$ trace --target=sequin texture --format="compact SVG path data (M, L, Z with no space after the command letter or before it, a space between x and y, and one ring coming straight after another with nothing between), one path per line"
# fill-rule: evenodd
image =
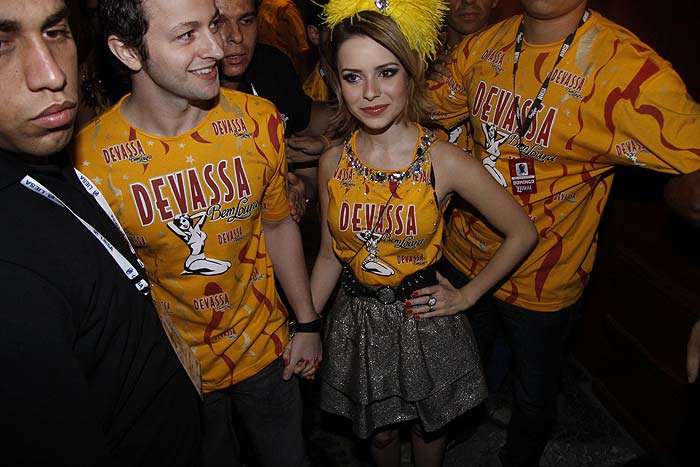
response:
M373 182L383 183L387 182L392 183L399 182L410 175L420 173L421 167L425 159L425 155L433 143L435 139L432 132L426 132L421 138L420 142L416 150L416 156L408 168L402 172L388 172L375 170L366 166L358 159L353 150L350 142L352 134L348 137L343 145L351 165L357 173Z
M361 438L368 438L377 428L404 421L419 420L425 431L434 431L481 402L486 396L485 382L471 328L465 314L417 320L405 313L401 302L383 306L378 300L362 297L349 297L341 290L327 322L324 361L321 374L322 382L321 406L324 410L352 419L354 433Z

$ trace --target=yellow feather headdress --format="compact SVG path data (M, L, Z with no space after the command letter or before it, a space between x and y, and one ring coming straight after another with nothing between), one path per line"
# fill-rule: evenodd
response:
M411 48L417 51L426 63L435 57L438 47L438 35L442 27L445 14L449 8L443 0L330 0L324 8L323 14L324 22L331 30L345 19L355 20L360 12L369 10L378 12L388 16L397 24Z

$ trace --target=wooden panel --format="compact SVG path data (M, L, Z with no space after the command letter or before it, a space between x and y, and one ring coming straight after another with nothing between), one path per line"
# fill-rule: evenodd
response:
M587 292L584 313L575 349L576 356L590 371L595 381L596 392L606 405L647 448L663 455L669 455L677 446L687 406L688 387L685 381L685 347L689 330L700 314L700 252L697 246L697 231L671 217L661 202L662 188L668 177L638 170L627 169L620 172L600 233L600 240L596 266Z

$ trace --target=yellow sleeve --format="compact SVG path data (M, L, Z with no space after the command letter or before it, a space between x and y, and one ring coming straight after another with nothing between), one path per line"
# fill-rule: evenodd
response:
M282 120L281 116L278 111L268 117L267 128L269 129L271 141L278 143L270 145L275 151L274 158L270 160L271 173L263 197L263 219L267 221L279 221L290 215L287 191L287 179L286 181L287 167Z
M619 111L614 113L612 124L617 126L614 154L623 158L624 163L675 174L691 172L700 169L700 106L688 93L685 85L676 72L668 65L648 79L642 81L645 71L650 74L658 65L652 61L647 61L638 73L640 85L635 86L635 80L625 89L620 89L620 94L629 96Z
M431 120L446 129L455 127L458 123L468 120L469 116L466 87L464 82L469 64L471 36L461 43L451 55L451 62L448 66L448 75L442 83L431 80L427 81L427 93L432 106L430 116Z

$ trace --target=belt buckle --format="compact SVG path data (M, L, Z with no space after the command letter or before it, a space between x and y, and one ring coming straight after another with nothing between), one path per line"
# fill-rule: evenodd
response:
M388 305L395 302L397 300L396 295L394 288L388 286L384 286L376 289L376 297L378 301L385 305Z

